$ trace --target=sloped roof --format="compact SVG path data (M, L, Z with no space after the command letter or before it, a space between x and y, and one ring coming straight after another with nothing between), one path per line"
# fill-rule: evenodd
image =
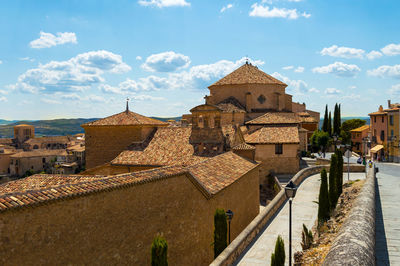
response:
M296 114L298 118L301 123L318 123L318 121L312 116L307 112L300 112L296 113Z
M37 149L39 150L28 151L24 151L16 153L10 157L13 158L22 158L33 157L52 156L63 156L67 155L67 154L66 150L62 149L46 150L48 149Z
M276 127L270 126L272 127L263 127L250 134L246 135L245 136L246 143L253 144L295 144L300 142L299 137L298 128L294 126L280 127Z
M160 126L164 125L166 126L169 124L162 121L144 116L128 110L111 116L81 125L82 127L97 126L114 126L149 125L155 125Z
M299 118L294 114L296 113L288 112L267 112L267 113L247 122L246 123L246 124L253 125L260 125L279 124L298 124L299 122Z
M72 140L73 140L73 137L65 136L50 136L52 137L47 137L31 138L24 142L26 144L32 145L36 144L49 143L64 143L66 144Z
M216 106L220 108L223 112L233 112L246 113L245 107L235 98L236 97L231 96L218 103Z
M253 146L245 143L240 143L242 144L239 144L234 147L233 146L233 150L253 150L257 149Z
M349 131L354 132L361 132L369 129L371 127L369 125L366 125L362 126L358 128L351 130Z
M288 85L271 76L258 69L258 67L251 65L253 64L246 63L234 71L223 78L219 80L210 86L209 87L222 85L245 84L275 84L283 86L287 86Z
M174 176L181 175L185 175L190 178L197 188L208 198L216 194L242 177L246 173L258 166L258 164L243 158L231 152L228 152L206 160L200 163L186 168L181 166L168 166L137 172L125 174L109 176L85 176L41 175L37 175L0 185L0 212L12 209L37 205L41 203L87 195L103 191L109 191L161 180Z

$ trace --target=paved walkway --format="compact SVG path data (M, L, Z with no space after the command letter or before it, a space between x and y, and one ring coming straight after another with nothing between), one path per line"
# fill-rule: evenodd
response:
M288 263L288 249L289 203L286 202L271 223L266 225L266 226L256 239L245 251L235 264L236 265L270 265L270 261L271 255L274 250L276 240L278 235L282 236L284 240L286 253L286 266ZM293 201L292 209L293 213L292 228L292 255L297 251L301 250L301 235L303 222L310 230L317 219L318 205L313 201L318 201L319 188L320 184L320 174L309 177L301 184ZM350 173L350 179L352 180L365 178L365 173ZM347 173L344 177L345 182L347 179Z
M400 192L400 165L382 163L378 163L379 171L377 175L376 198L376 253L377 265L400 265L400 216L399 212Z

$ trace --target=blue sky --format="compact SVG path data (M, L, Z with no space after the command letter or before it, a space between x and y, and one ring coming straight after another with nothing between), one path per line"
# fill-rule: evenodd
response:
M131 99L131 110L150 116L178 116L189 111L192 107L202 103L204 95L209 93L207 87L245 62L246 56L261 69L288 84L287 93L292 94L294 101L305 102L310 109L322 112L326 103L333 107L336 102L341 102L343 116L363 116L377 109L380 103L386 107L388 98L395 102L400 102L400 3L394 0L341 0L331 1L301 0L215 1L185 0L53 1L14 1L2 1L0 9L0 73L0 119L40 119L88 117L102 117L123 111L126 97Z

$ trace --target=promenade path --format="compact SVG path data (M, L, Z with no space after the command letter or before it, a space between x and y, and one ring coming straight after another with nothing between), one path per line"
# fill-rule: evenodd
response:
M271 255L274 250L276 239L279 234L283 237L285 245L286 261L285 265L288 265L288 252L289 204L287 200L284 205L277 214L271 223L267 224L254 241L249 246L237 260L234 265L242 265L240 266L250 265L254 266L259 265L270 265ZM303 222L310 230L313 227L317 219L318 207L317 203L320 183L320 174L311 176L303 181L299 187L296 195L293 201L292 210L292 256L297 251L301 251L301 235ZM350 173L350 180L365 179L365 173ZM344 182L347 182L347 172L344 176Z
M400 213L399 209L400 197L400 166L395 164L383 163L377 163L376 166L379 167L379 173L377 173L376 200L376 255L377 265L400 265Z

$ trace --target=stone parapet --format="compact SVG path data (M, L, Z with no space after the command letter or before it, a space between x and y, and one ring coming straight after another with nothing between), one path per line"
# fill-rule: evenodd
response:
M323 265L375 265L375 183L375 175L373 170L371 169L368 173L366 181L352 208L350 213L340 230L333 244L324 261Z

